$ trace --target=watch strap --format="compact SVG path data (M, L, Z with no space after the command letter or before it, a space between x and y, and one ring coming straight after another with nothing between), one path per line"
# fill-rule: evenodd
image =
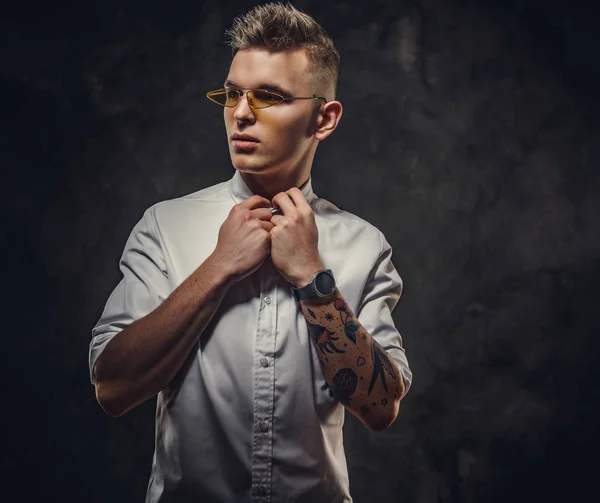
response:
M316 271L311 280L306 286L299 288L292 286L292 291L294 298L298 301L317 298L323 296L319 294L315 286L315 282L317 277L319 273L325 271L331 274L334 279L334 289L335 287L335 277L330 269L325 269Z

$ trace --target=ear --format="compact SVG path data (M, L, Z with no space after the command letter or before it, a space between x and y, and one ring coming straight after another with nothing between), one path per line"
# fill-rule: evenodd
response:
M336 128L342 116L343 108L339 101L331 101L324 104L320 110L317 128L314 134L314 138L319 141L321 141L328 137Z

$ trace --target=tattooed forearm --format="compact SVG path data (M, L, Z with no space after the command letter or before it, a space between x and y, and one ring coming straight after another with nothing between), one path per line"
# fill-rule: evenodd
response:
M372 429L378 430L387 427L396 417L400 400L404 393L404 384L400 370L396 363L359 322L348 305L337 290L328 298L306 300L301 302L310 337L314 342L331 394ZM336 311L340 316L333 316Z

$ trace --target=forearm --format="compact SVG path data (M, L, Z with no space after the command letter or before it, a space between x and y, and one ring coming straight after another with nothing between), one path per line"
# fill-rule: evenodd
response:
M168 298L149 314L135 321L111 339L98 359L94 368L97 400L110 416L119 416L156 394L167 386L179 371L217 310L232 282L231 278L217 259L211 256L190 275Z
M301 301L301 306L327 382L336 398L372 430L379 431L388 427L396 419L400 401L404 393L404 382L399 366L383 349L360 323L349 308L340 292L336 289L329 297Z

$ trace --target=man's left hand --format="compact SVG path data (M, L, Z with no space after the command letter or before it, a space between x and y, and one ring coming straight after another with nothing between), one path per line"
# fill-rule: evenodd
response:
M275 195L272 201L273 205L281 209L282 214L272 216L271 221L274 225L271 231L271 261L285 279L297 287L302 287L309 283L316 271L325 268L318 252L318 230L316 225L313 211L301 190L295 187Z

